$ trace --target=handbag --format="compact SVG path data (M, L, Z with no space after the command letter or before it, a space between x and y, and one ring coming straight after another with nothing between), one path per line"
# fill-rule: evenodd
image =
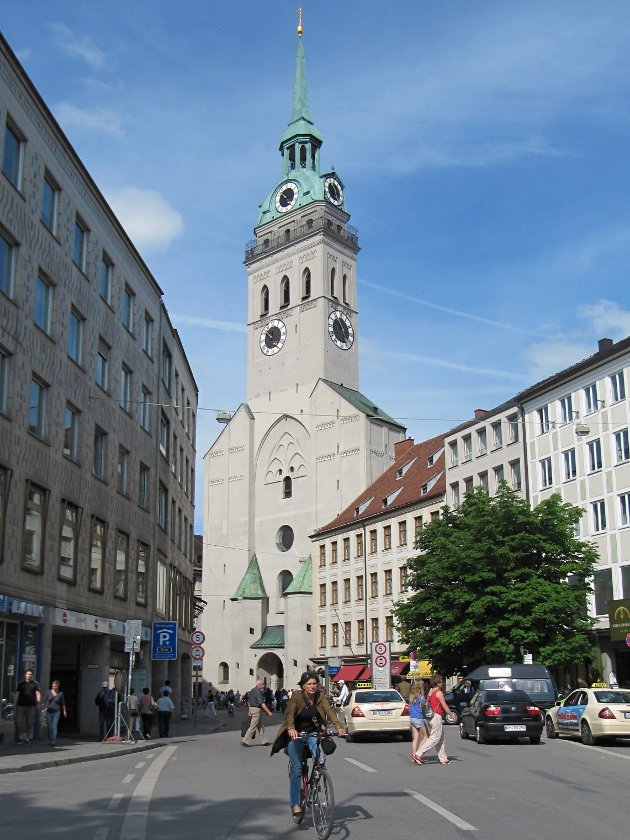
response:
M320 741L320 745L322 750L326 756L333 754L337 747L337 746L333 739L328 735L322 737Z

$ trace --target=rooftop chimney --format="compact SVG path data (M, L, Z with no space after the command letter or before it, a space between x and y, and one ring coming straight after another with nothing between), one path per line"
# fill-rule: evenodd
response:
M487 410L483 409L475 409L474 412L474 419L477 420L482 418L487 414Z
M395 461L415 445L414 439L410 438L405 439L397 442L394 445Z
M612 339L608 338L601 338L598 342L598 352L603 353L612 350L613 344Z

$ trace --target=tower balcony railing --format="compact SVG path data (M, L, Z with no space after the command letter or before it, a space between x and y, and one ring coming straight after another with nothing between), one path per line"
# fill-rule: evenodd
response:
M257 239L247 242L245 246L245 263L263 254L270 253L291 243L323 231L330 236L348 244L358 251L359 249L357 229L349 225L341 223L322 212L320 215L310 217L301 224L286 229L276 233L269 233Z

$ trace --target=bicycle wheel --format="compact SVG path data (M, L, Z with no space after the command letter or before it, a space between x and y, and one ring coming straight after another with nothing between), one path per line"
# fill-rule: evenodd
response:
M316 832L320 840L327 840L332 831L334 816L334 793L331 779L325 768L319 768L315 770L312 786L312 800L313 822Z

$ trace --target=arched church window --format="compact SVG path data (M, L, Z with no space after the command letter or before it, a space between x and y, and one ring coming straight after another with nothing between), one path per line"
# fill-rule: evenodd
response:
M289 279L286 275L281 279L280 291L281 307L287 307L290 303L290 286Z
M302 275L302 298L306 299L310 298L311 294L311 273L309 268L305 268Z
M289 169L291 170L295 169L295 146L291 146L289 149Z
M291 231L288 227L286 230L285 228L284 235L285 241L290 241L291 237Z
M261 315L266 315L269 311L269 291L268 286L264 285L261 290Z
M330 293L332 297L336 297L335 281L336 277L336 269L333 267L330 274Z
M294 531L289 525L282 525L279 529L276 535L276 545L279 551L284 552L290 550L294 541Z
M218 670L218 683L229 683L229 665L225 662L220 662Z
M307 156L307 150L305 145L300 146L300 164L301 168L306 168Z
M348 303L348 299L347 294L348 291L347 286L347 275L345 274L343 275L342 286L342 298L344 303Z
M307 229L312 229L313 227L313 220L312 218L308 218L306 224Z
M292 479L289 475L283 478L283 498L287 499L292 497Z
M277 580L278 588L278 597L282 597L284 593L293 580L293 576L290 571L284 570L279 573Z

